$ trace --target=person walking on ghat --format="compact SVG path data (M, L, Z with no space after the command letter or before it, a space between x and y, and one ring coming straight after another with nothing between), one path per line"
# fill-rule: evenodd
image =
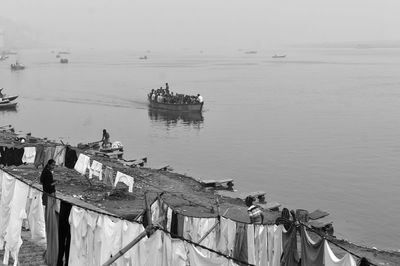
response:
M105 148L109 145L110 141L110 137L109 133L105 130L107 129L103 129L103 134L101 142L102 140L102 147Z

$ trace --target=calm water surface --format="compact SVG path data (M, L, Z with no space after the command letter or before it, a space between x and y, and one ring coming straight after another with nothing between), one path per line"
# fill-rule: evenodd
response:
M234 178L236 190L247 191L263 190L267 192L267 199L277 201L290 208L303 208L311 211L319 208L331 212L328 218L334 221L335 235L357 243L387 249L399 249L400 195L400 50L362 49L304 49L287 51L288 57L284 59L272 59L273 50L247 55L240 51L217 53L198 52L148 53L149 60L139 60L141 53L125 51L121 52L74 51L69 56L70 64L60 64L51 51L20 51L18 55L0 63L1 87L5 87L7 93L20 95L17 111L0 111L0 125L13 124L18 130L74 144L99 140L103 128L109 129L112 140L120 140L125 146L125 157L129 159L147 156L151 167L170 165L178 172L205 179ZM146 103L146 95L150 89L162 86L168 81L172 91L190 94L201 93L206 100L203 115L174 115L149 110ZM11 72L8 65L17 58L28 67L23 71Z

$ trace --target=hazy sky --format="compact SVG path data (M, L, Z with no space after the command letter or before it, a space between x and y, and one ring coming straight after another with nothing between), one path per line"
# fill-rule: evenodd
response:
M201 49L218 48L230 48L259 49L265 47L277 47L288 44L354 41L400 40L400 0L247 0L130 0L0 0L0 17L10 19L19 24L29 25L44 40L72 46L95 47L103 48L166 49L197 48Z

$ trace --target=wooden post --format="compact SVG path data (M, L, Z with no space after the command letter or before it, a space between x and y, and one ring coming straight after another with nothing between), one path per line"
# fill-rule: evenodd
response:
M106 262L102 265L104 266L108 266L110 265L124 254L135 245L148 234L146 230L140 234L131 242L112 257Z
M198 242L199 245L209 234L210 234L219 223L218 219L217 221L205 234Z
M108 266L110 265L124 254L135 245L142 239L147 235L151 236L150 235L154 232L154 228L155 229L153 224L151 224L147 226L145 231L144 231L136 237L133 241L128 244L123 248L119 251L106 262L102 265L104 266ZM158 224L162 222L165 218L166 217L162 217L156 221L156 224Z

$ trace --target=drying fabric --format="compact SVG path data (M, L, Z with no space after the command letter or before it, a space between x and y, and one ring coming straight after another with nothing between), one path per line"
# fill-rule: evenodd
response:
M32 241L33 240L37 240L44 239L46 236L45 225L45 220L44 209L42 203L42 192L36 189L30 189L29 197L31 200L30 204L28 208L28 215L29 227L31 234Z
M171 266L184 266L188 265L186 264L188 259L187 256L187 252L185 246L184 241L176 239L171 239L171 252L172 256L171 261Z
M230 266L237 265L223 256L213 256L213 258L210 258L204 255L204 249L195 246L187 243L185 243L186 246L188 250L188 257L189 263L190 265L203 266Z
M128 190L129 192L133 192L133 187L134 181L133 177L129 176L118 171L117 170L116 179L115 177L114 188L120 182L121 182L127 185L129 189Z
M269 225L271 226L267 226L267 258L268 266L272 266L273 264L273 259L274 241L274 233L276 230L277 226L275 225Z
M22 164L23 164L22 159L24 152L24 148L20 148L10 147L11 148L6 147L5 149L4 156L4 164L8 166L12 166L13 165L18 166Z
M172 216L172 211L173 211L169 206L167 210L166 229L167 231L171 232L171 228Z
M180 214L173 210L171 220L171 235L172 237L176 236L179 237L183 237L183 231L184 221L184 217Z
M107 185L112 185L114 184L113 175L113 171L111 167L106 166L104 173L104 177L103 182Z
M184 217L184 224L183 237L192 241L197 242L205 236L207 232L209 232L212 227L216 224L217 220L216 218L206 218L188 217ZM214 228L202 241L200 244L211 249L216 249L216 229ZM204 251L206 256L211 256L210 251Z
M36 151L36 147L24 147L24 153L22 158L22 162L24 163L33 164L35 161Z
M80 153L77 161L74 167L74 169L80 173L80 174L85 175L86 171L89 167L90 163L90 159L87 155Z
M94 239L94 235L99 215L97 213L89 211L86 211L85 215L85 219L87 224L86 237L84 242L85 244L85 248L83 252L85 254L87 254L87 264L85 265L91 266L95 266L95 262L94 255L95 250Z
M14 191L15 187L16 179L7 173L3 171L0 170L0 175L2 175L1 180L2 180L2 184L1 188L2 188L1 194L0 209L0 250L3 249L4 245L4 239L6 234L7 228L10 222L11 207L11 203L13 199L14 195Z
M138 236L143 232L145 231L144 227L140 224L126 221L122 221L122 247L126 246L131 242ZM118 259L122 261L122 265L140 265L140 259L139 244L136 244L129 250L124 254L123 258ZM147 236L144 237L147 238Z
M282 235L283 225L280 225L276 227L275 228L273 239L274 239L273 247L272 266L281 266L282 247Z
M102 181L102 163L101 163L97 161L93 160L92 164L89 169L89 179L92 179L93 177L93 175L98 177L100 181L101 179Z
M220 227L219 234L220 234L218 238L217 249L224 254L231 255L233 254L233 250L235 241L236 227L236 223L232 220L221 217L220 220Z
M55 147L53 146L48 146L44 148L44 164L46 165L50 159L53 159L55 152Z
M38 168L41 164L44 168L45 163L44 162L44 157L45 155L44 150L44 146L42 145L38 145L36 148L36 153L34 163L34 165Z
M5 147L1 146L0 147L0 165L6 165L5 158Z
M159 265L161 266L163 262L163 257L162 246L163 248L162 242L163 244L162 237L162 233L160 230L156 230L144 243L145 243L145 251L147 255L147 257L145 261L145 264L141 264L139 265L151 266L155 265Z
M261 225L254 225L255 229L254 235L255 265L258 266L268 266L268 258L267 251L268 253L267 240L267 226Z
M99 215L95 232L95 252L94 256L96 261L95 265L103 265L109 258L117 253L122 247L122 221L120 220L113 221L107 216L103 215Z
M55 150L53 158L54 159L57 166L64 166L65 162L66 150L66 146L63 146L59 145L55 147Z
M158 199L157 199L151 204L150 208L151 212L151 216L152 222L153 224L157 222L155 221L158 221L160 217L160 205Z
M247 224L247 239L248 259L248 263L252 264L256 264L255 249L255 239L254 228L254 224Z
M5 247L5 254L3 264L8 265L9 254L11 254L14 260L14 265L17 265L18 260L18 256L19 250L22 244L21 234L22 222L27 216L26 215L25 209L28 196L29 186L16 179L14 187L14 195L10 203L10 222L7 227L6 232L4 239L6 244Z
M301 265L304 266L316 266L323 265L324 251L323 238L319 238L318 242L314 242L310 237L305 229L305 226L301 226Z
M161 204L160 213L160 217L164 218L163 219L160 223L160 226L165 229L167 228L168 217L167 216L168 210L168 206L161 198L160 200Z
M83 255L85 254L84 247L86 232L87 227L84 218L85 214L85 210L74 205L71 209L69 219L71 239L70 242L70 248L69 265L72 266L84 265L88 265L86 257Z
M348 253L346 253L344 257L340 259L336 257L336 256L331 249L328 243L329 242L325 240L324 243L324 266L356 266L356 262L354 258Z
M68 266L70 246L71 237L69 219L70 212L72 207L70 203L61 200L60 207L58 227L58 257L57 266L64 266L62 265ZM64 254L65 256L65 261L64 258Z
M56 199L52 197L48 197L47 201L46 220L46 229L47 249L45 259L47 265L53 266L57 266L58 252L58 219L56 211L57 205Z
M247 235L247 225L243 223L237 223L234 248L233 255L234 258L244 262L248 262L248 249L247 244L248 246Z
M9 166L13 165L18 166L23 164L22 159L24 152L24 148L10 148L9 150L9 154L7 155L8 159L8 164Z
M293 224L287 231L283 228L282 235L282 249L281 266L298 266L300 261L299 258L297 247L297 229Z
M65 166L68 168L73 169L76 163L77 159L77 155L75 150L70 148L69 146L66 146L65 157Z

